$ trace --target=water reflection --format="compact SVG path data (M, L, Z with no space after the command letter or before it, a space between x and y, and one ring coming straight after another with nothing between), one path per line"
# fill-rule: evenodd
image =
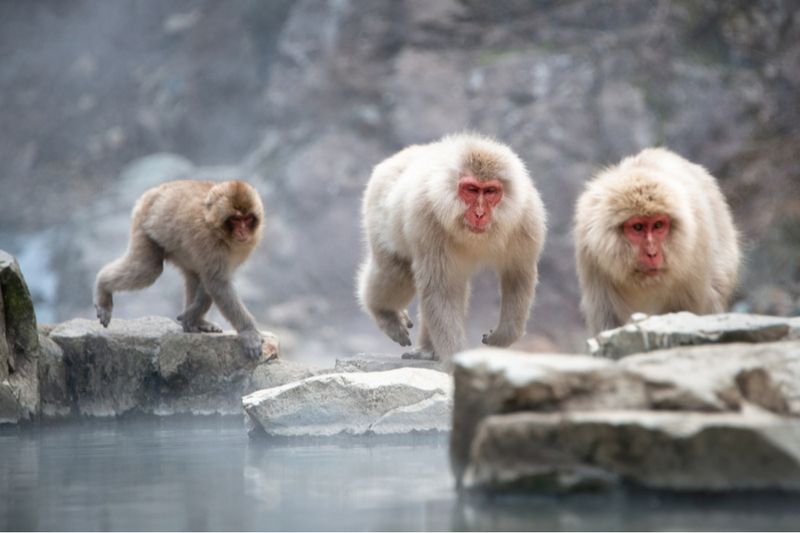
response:
M330 440L286 440L249 442L240 418L220 417L86 421L21 428L0 427L0 530L549 530L749 530L794 530L800 525L800 498L790 495L674 496L631 490L606 494L553 498L537 497L456 498L449 469L446 438L429 436L394 438L341 438Z

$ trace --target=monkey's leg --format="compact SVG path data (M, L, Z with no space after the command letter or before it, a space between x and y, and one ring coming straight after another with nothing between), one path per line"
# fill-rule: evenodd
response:
M527 268L507 269L501 273L501 311L498 325L495 330L483 335L482 343L492 346L507 347L524 335L525 327L533 300L537 276L537 268L535 265Z
M163 270L164 253L162 248L151 239L141 230L133 229L126 254L105 266L97 275L94 301L98 319L103 326L107 327L110 322L113 308L113 292L135 290L144 288L154 283Z
M360 282L360 297L363 304L373 316L379 328L393 340L402 346L411 346L409 330L413 325L407 314L406 309L414 294L414 282L409 263L389 254L374 254L369 259L362 270Z
M182 268L185 284L185 310L176 318L182 325L185 332L204 332L217 333L223 331L220 327L204 318L213 303L212 299L201 285L199 276L193 272Z
M244 306L237 295L229 279L221 277L215 277L201 278L201 285L217 306L222 314L234 327L243 343L246 355L254 360L261 357L263 340L256 328L254 319Z
M468 286L468 274L442 257L423 258L422 264L415 271L415 281L420 290L420 314L433 346L433 351L440 360L449 361L453 354L464 349L466 345L466 337L464 329Z

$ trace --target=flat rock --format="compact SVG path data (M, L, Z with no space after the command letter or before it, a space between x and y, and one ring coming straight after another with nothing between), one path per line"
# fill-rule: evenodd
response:
M444 371L444 366L439 360L405 359L395 356L386 355L358 354L351 358L341 358L336 360L334 370L340 372L371 372L391 370L399 368L424 368L435 370Z
M800 456L800 438L796 438L795 421L800 420L800 341L787 341L759 344L744 343L682 347L631 356L618 361L581 355L529 354L493 349L481 349L458 354L455 359L453 428L451 434L451 464L459 485L475 488L550 488L561 490L612 485L622 479L648 486L688 490L722 490L744 488L796 488L793 470L786 467L787 478L775 481L768 473L745 480L758 469L754 466L743 473L705 473L692 480L693 472L688 466L674 476L683 481L665 481L664 472L650 477L648 458L629 462L568 461L570 467L562 471L559 463L542 462L530 453L556 457L566 445L555 428L542 433L540 429L556 419L570 426L573 420L589 420L576 425L569 438L580 438L610 449L619 446L624 452L626 440L610 429L622 413L639 413L628 423L632 428L641 422L652 429L658 449L687 446L673 426L681 418L697 421L697 432L702 433L707 424L716 431L729 422L732 430L721 436L714 446L743 446L768 434L773 440L789 427L780 447L766 445L752 448L762 455L752 458L752 463L781 464L784 449L788 449L788 463ZM702 452L708 455L709 468L723 468L724 464L711 457L716 447L701 447L711 441L695 440L697 456L686 460L687 465L700 464ZM513 414L527 414L514 439L496 436L515 432L507 423L497 419ZM491 449L505 441L503 452L513 464L505 463ZM659 416L667 412L675 414L673 418Z
M686 312L679 312L642 318L622 327L602 332L588 341L589 352L593 355L616 359L633 354L680 346L742 342L756 343L795 339L800 338L800 318L790 318L760 315L733 313L710 315L697 315Z
M328 436L342 433L353 434L375 433L380 434L408 433L414 431L449 431L452 397L452 379L447 373L428 369L402 368L387 371L344 373L335 373L312 377L278 387L257 391L243 398L242 403L250 422L251 435L262 433L272 436Z
M150 316L132 320L113 319L108 328L103 328L96 320L76 319L55 326L48 335L62 352L48 355L42 382L48 387L41 394L47 399L44 414L51 416L62 416L66 413L93 416L117 416L131 411L161 415L182 414L239 414L241 396L250 391L250 378L256 368L278 354L278 339L270 333L262 332L265 341L262 359L256 362L247 357L235 332L215 334L185 334L177 323L167 318Z

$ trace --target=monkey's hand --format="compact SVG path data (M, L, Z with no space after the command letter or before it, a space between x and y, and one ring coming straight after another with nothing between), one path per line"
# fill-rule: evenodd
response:
M405 311L393 311L387 310L379 312L376 316L377 323L380 329L386 333L392 340L403 346L411 346L411 341L408 329L413 325Z
M246 356L252 359L259 359L262 354L262 345L264 341L259 332L253 329L240 331L238 335L243 344Z
M503 347L507 347L517 340L516 336L506 333L501 328L496 331L491 331L488 333L483 335L482 339L482 343L490 346Z
M103 307L99 305L95 305L97 317L102 325L107 328L110 322L112 314L112 307Z

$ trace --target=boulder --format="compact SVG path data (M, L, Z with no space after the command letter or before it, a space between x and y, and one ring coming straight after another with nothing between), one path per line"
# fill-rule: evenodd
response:
M525 412L490 416L482 424L473 444L471 461L463 477L464 488L513 489L529 489L556 492L607 487L624 479L649 488L694 491L778 489L785 490L800 490L800 420L781 417L756 409L739 413L720 413L637 411L609 411L546 413Z
M273 334L261 332L265 340L263 358L259 362L247 358L235 333L209 334L184 334L180 326L168 318L151 316L132 320L114 319L106 330L96 320L76 319L61 324L50 330L49 337L60 349L61 353L54 351L48 355L42 382L47 387L41 392L47 407L44 414L61 415L68 411L87 416L114 416L134 411L160 415L181 414L232 414L240 412L240 397L248 391L250 377L259 364L264 364L277 355L278 343Z
M407 359L389 355L375 355L360 353L353 357L349 358L340 358L336 360L334 370L340 372L368 372L385 371L400 368L425 368L433 370L445 371L444 364L437 360Z
M29 290L16 259L12 255L0 250L0 423L14 423L32 418L39 412L39 395L37 378L39 342L35 313Z
M459 486L471 489L517 489L568 490L609 486L621 480L650 487L684 490L800 489L800 372L800 341L784 341L759 344L741 343L707 346L687 346L637 355L617 361L579 355L529 354L493 349L467 351L455 357L453 426L450 446L451 464ZM752 454L737 465L735 458L742 453Z
M393 370L374 372L335 373L311 377L298 382L255 392L243 398L242 403L249 420L251 436L264 433L271 436L328 436L342 433L353 434L375 433L390 434L449 430L452 404L452 379L447 373L428 369L412 368L400 368Z
M616 359L632 354L673 347L717 343L746 342L754 343L767 342L800 338L800 317L794 318L734 313L700 316L687 312L680 312L656 316L636 315L631 323L618 328L602 332L588 341L589 352L594 355Z

